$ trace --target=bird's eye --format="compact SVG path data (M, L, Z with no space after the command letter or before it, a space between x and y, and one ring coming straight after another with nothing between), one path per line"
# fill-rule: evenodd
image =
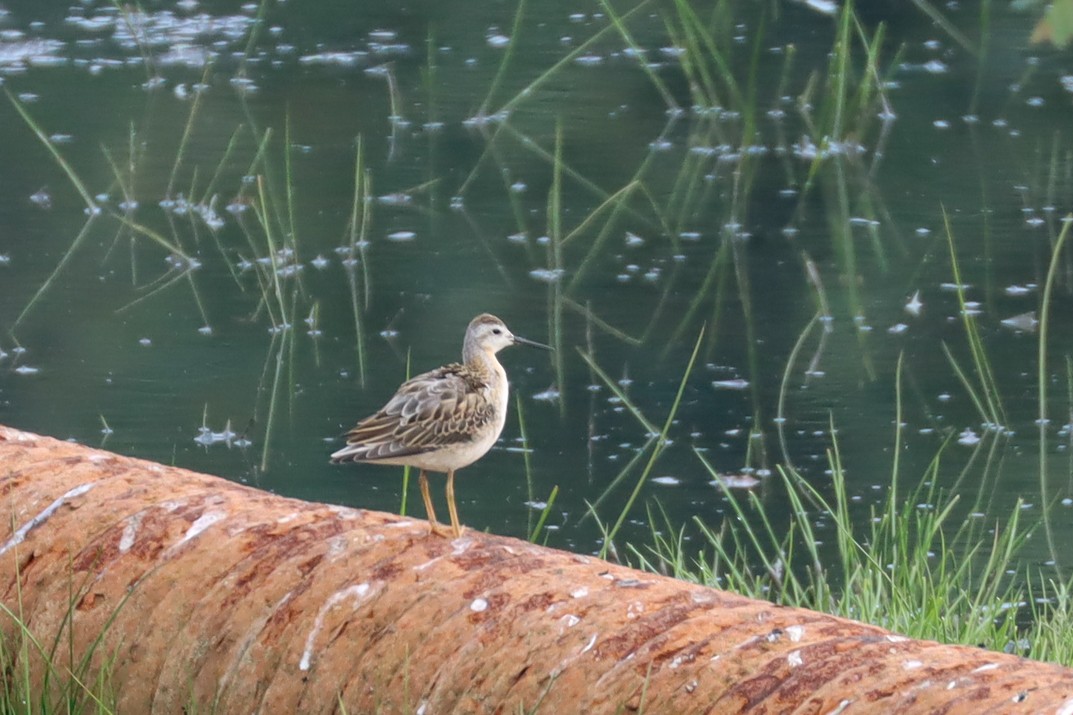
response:
M500 335L502 332L503 331L499 328L493 328L492 332L496 335Z

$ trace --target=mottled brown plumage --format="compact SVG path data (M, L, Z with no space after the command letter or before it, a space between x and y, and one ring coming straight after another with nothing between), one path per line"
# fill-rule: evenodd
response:
M500 319L484 313L470 321L464 341L463 363L452 363L414 377L403 384L383 408L358 423L346 436L347 445L330 456L335 463L351 461L413 466L420 470L419 481L432 531L442 535L443 527L437 523L429 492L426 471L447 472L447 498L454 537L461 536L462 528L458 519L453 487L454 472L474 462L486 453L498 438L505 423L508 393L506 374L494 354L511 344L524 344L550 349L545 345L514 336Z

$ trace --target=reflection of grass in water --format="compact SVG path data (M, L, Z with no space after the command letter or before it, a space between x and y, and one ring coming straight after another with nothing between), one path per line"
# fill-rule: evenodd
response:
M552 511L559 491L558 485L554 485L534 525L533 520L533 510L536 499L531 461L531 453L524 415L523 403L520 397L516 397L516 409L518 420L524 466L526 476L527 498L527 537L530 542L536 543L540 538L546 522ZM547 535L546 533L542 542L546 543Z
M720 2L702 19L688 3L675 3L660 13L673 44L684 50L678 62L696 107L714 109L691 118L693 129L669 191L653 194L646 185L667 167L654 161L657 151L647 152L628 181L611 191L577 171L561 149L561 130L553 151L520 131L507 114L551 77L557 75L585 49L606 38L610 28L643 64L645 74L672 112L679 104L664 81L646 63L632 29L646 4L642 2L621 15L605 3L609 24L558 61L493 114L484 150L457 192L463 196L490 157L501 170L510 165L503 142L508 138L550 164L553 182L560 193L567 178L600 203L567 232L554 211L549 211L548 233L553 239L546 268L565 270L566 287L549 286L551 335L562 332L562 307L598 318L598 324L609 325L592 306L582 311L584 279L605 255L611 234L639 223L661 230L669 251L680 252L679 233L698 225L721 226L721 239L699 288L681 285L678 265L670 264L641 340L659 337L668 323L672 337L665 352L701 320L710 325L708 350L714 347L733 276L747 331L756 332L750 285L755 280L739 235L749 223L762 153L751 151L761 145L759 92L767 10L760 11L750 44L741 51L732 39L743 10L729 2ZM813 73L797 100L802 122L816 155L802 172L789 162L782 119L774 121L790 186L801 185L794 222L804 220L809 197L819 191L835 209L827 215L851 314L864 327L863 303L857 283L858 259L852 227L854 217L865 216L872 249L882 267L886 259L877 216L885 217L884 206L866 177L882 154L877 150L871 167L859 166L847 150L876 133L877 116L891 114L883 88L880 50L884 36L882 27L870 33L857 20L851 4L846 4L837 20L827 72ZM801 73L791 47L780 62L777 103ZM504 58L479 114L486 118L511 57ZM499 170L520 231L528 228L504 172ZM667 311L684 288L690 296L688 308L667 321ZM867 331L858 332L865 372L874 373L865 343ZM750 374L755 392L757 356L753 340L748 340ZM704 148L731 147L732 161L698 150Z
M348 260L344 262L351 299L351 308L355 330L356 342L355 346L359 376L359 384L364 388L366 377L364 331L362 320L362 314L369 306L372 288L366 253L368 242L368 230L371 222L372 200L371 172L365 167L363 138L358 136L355 143L354 189L352 197L351 212L347 229ZM362 272L360 282L355 267L360 264Z
M547 211L548 241L546 266L554 277L548 284L547 297L549 332L554 350L552 357L555 369L556 383L559 388L559 406L561 415L565 415L566 408L565 379L565 354L563 342L563 326L562 275L564 267L562 248L563 231L562 222L562 153L563 129L561 120L557 123L555 153L552 183L548 198Z
M998 385L972 311L968 307L965 296L965 285L962 279L955 248L954 237L945 208L943 212L944 226L947 235L953 280L955 284L961 320L969 346L975 380L975 385L960 366L944 341L943 348L956 374L976 407L982 421L986 424L995 428L1004 428L1007 422Z
M1073 215L1067 215L1061 232L1051 257L1040 303L1038 355L1038 371L1037 375L1039 411L1039 477L1041 501L1044 508L1044 521L1049 549L1060 579L1062 574L1061 563L1050 516L1052 505L1049 496L1050 492L1047 465L1048 452L1047 429L1049 425L1048 410L1048 384L1049 380L1047 354L1050 325L1051 299L1057 276L1060 256L1073 224Z
M98 207L78 175L58 150L54 144L19 101L11 94L10 90L4 87L4 92L9 101L29 128L45 147L82 198L89 212L95 212Z
M682 400L686 386L691 375L703 341L704 333L703 328L698 335L690 358L682 375L676 394L661 428L657 430L619 388L617 384L584 353L580 354L601 380L623 403L638 420L645 430L647 441L621 473L612 482L589 508L589 512L595 517L597 507L613 490L634 464L639 463L642 456L648 453L647 461L617 518L610 526L600 525L604 542L599 554L603 559L614 550L614 538L625 522L665 448L669 445L668 436ZM648 454L649 446L653 447Z
M271 444L283 403L297 382L294 328L301 314L309 316L311 338L316 340L319 307L303 286L298 220L300 209L293 162L290 118L284 124L282 161L276 161L273 130L259 129L247 103L243 103L249 122L233 131L217 163L208 171L190 161L193 139L203 116L201 92L194 95L167 179L165 193L164 230L135 219L133 212L138 190L139 164L145 157L139 131L132 127L125 153L101 148L123 202L117 210L102 214L79 176L24 107L8 91L8 98L27 126L43 144L85 202L89 216L53 270L35 292L12 325L13 333L55 285L97 228L107 228L106 218L119 226L106 260L121 239L129 241L132 250L130 271L136 295L117 311L130 311L184 283L188 285L204 328L211 329L208 309L194 279L203 258L201 244L206 228L234 283L245 292L250 286L236 267L236 256L251 270L259 298L250 318L266 317L272 334L259 393L267 395L267 414L261 468L267 468ZM363 314L369 303L371 286L366 250L371 219L371 177L358 138L353 205L348 228L349 254L343 262L348 275L354 319L359 382L366 378ZM241 180L231 208L252 208L250 212L236 211L236 222L247 247L228 246L216 208L218 188L234 175L244 148L253 152L240 175L255 178L252 182ZM154 245L168 256L168 269L142 282L133 250L136 242Z

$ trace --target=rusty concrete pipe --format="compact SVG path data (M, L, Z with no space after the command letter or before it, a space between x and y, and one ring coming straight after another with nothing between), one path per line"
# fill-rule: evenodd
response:
M784 608L512 539L469 532L460 539L430 538L424 521L282 498L216 478L0 427L0 495L8 517L0 531L0 583L5 607L20 614L40 643L72 643L76 660L91 649L95 664L111 658L121 712L179 713L190 704L224 713L313 713L345 710L349 713L623 713L894 713L1073 712L1073 670L992 652L902 638L876 627L800 609ZM18 638L12 619L2 618L3 637ZM40 660L31 658L34 677L42 678Z

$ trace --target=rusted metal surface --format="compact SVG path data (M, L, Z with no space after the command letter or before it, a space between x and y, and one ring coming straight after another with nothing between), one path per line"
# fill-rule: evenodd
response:
M103 632L94 659L111 658L123 712L177 713L191 703L225 713L334 712L342 701L348 712L501 713L867 713L1073 713L1073 670L976 649L901 638L881 629L804 610L783 608L511 539L469 532L457 540L428 536L427 522L282 498L215 478L0 427L0 503L8 514L0 531L0 587L6 608L19 612L41 642L51 643L61 629L72 627L76 658Z

